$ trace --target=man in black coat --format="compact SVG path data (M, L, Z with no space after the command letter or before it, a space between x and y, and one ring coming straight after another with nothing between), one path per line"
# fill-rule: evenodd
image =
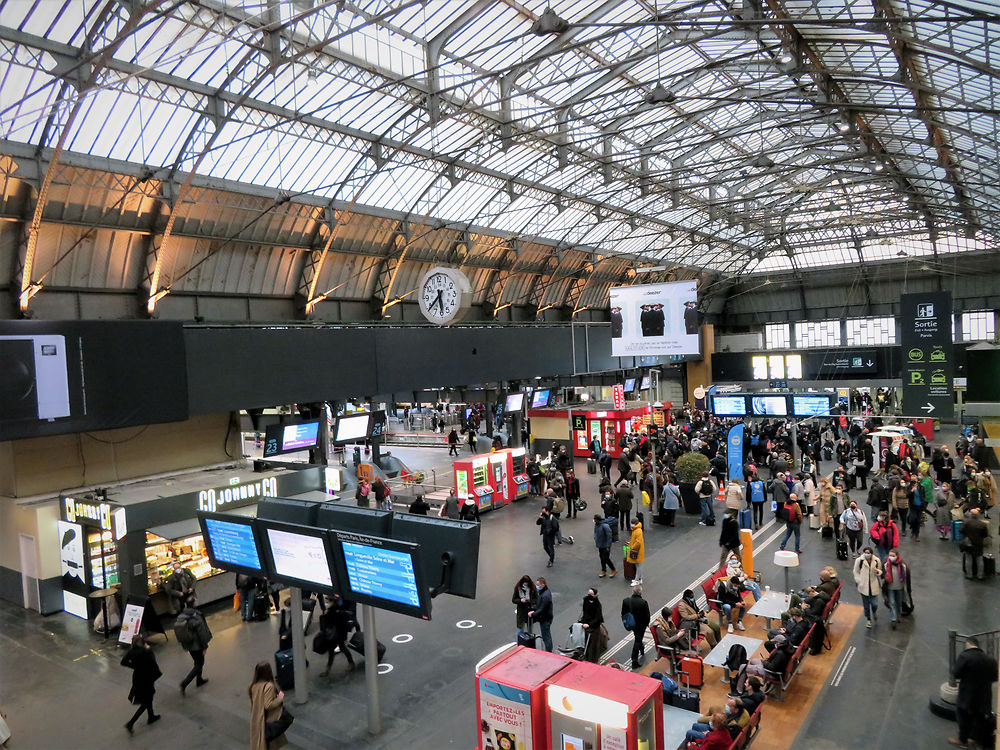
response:
M721 547L720 560L720 569L726 566L727 560L731 552L738 552L741 546L740 535L740 529L738 521L738 510L734 509L727 509L722 521L719 540L719 546Z
M205 659L204 654L212 638L212 634L202 613L195 608L197 601L192 597L175 621L174 628L175 635L183 649L188 651L193 661L193 667L179 685L182 696L191 680L196 680L196 686L200 687L209 681L202 675Z
M650 336L663 336L665 327L665 317L662 304L653 304L650 316Z
M959 689L956 704L956 716L959 737L948 739L950 744L964 748L971 738L983 747L987 747L990 733L988 722L991 716L992 700L992 683L998 680L998 662L981 650L977 638L969 636L965 643L966 649L956 660L953 670L953 677L959 681Z
M173 561L172 566L172 572L163 579L162 587L167 595L172 612L176 614L186 607L189 601L193 600L195 596L195 585L196 579L193 573L188 569L183 567L179 561Z
M694 335L698 333L699 327L699 318L696 301L688 301L684 303L684 311L683 316L685 327L685 333L688 335Z
M634 636L634 641L631 656L631 665L633 669L638 668L644 655L643 639L650 622L650 612L648 604L642 596L642 585L633 584L631 594L622 601L621 614L624 622L627 613L631 613L634 622L631 631Z
M611 307L611 338L621 338L623 334L623 320L621 312L621 307Z
M548 589L545 578L540 577L536 579L535 585L538 592L538 602L534 610L528 612L528 617L532 619L539 624L540 632L546 652L552 652L553 646L551 635L551 625L553 618L552 592Z

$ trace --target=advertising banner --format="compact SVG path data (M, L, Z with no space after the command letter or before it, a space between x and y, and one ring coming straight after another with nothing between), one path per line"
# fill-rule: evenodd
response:
M694 281L679 282L611 288L610 295L612 342L612 356L669 355L698 354L700 350L700 318L697 308L697 287Z
M954 416L953 388L954 366L952 335L952 297L950 292L926 292L901 295L899 322L903 362L901 375L902 383L902 411L905 416L916 417L949 418Z
M728 475L730 479L735 478L742 478L743 474L743 450L744 424L738 424L730 429L727 439L728 453Z
M532 715L529 692L483 678L480 678L481 747L508 750L532 750Z

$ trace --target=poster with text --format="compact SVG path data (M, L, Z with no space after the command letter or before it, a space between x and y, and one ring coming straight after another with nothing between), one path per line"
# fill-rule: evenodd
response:
M499 750L533 750L530 696L529 692L480 677L481 748L495 747Z
M697 288L695 280L669 283L610 288L612 356L675 355L696 354L700 353L700 315L697 308Z

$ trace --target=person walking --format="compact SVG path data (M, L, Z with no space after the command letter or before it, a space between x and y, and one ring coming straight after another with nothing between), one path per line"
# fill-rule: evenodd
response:
M338 651L344 655L348 663L347 672L355 670L355 663L347 644L348 634L357 627L356 610L356 603L344 599L340 594L325 597L326 607L320 618L320 628L328 633L327 665L321 674L324 678L329 675L335 656Z
M720 530L719 545L721 549L719 565L720 569L724 567L731 552L738 552L741 546L740 537L740 529L738 521L738 509L729 508L724 515Z
M649 605L643 597L643 589L641 585L634 585L630 595L624 598L621 608L623 626L634 635L634 640L631 655L631 667L636 670L641 664L644 654L643 638L651 620Z
M985 574L983 556L987 540L990 536L988 525L981 519L981 513L979 508L973 508L963 523L961 529L962 538L960 542L960 548L963 554L963 572L968 579L976 578L980 580L984 580ZM966 567L966 557L970 558L970 567Z
M457 430L453 427L448 434L447 441L449 445L449 449L448 456L459 456L459 452L458 448L459 438Z
M205 653L212 638L212 634L202 613L195 608L196 600L190 599L187 607L177 616L174 626L174 633L182 648L190 654L193 662L192 668L180 684L180 691L183 696L192 679L196 681L196 686L200 687L209 681L203 677L203 670L205 659Z
M539 596L533 581L529 575L525 574L518 581L513 589L512 602L515 606L516 620L516 626L518 630L526 631L530 623L529 613L537 608Z
M182 567L180 561L173 561L172 566L172 571L163 581L163 588L168 598L172 613L176 614L184 609L189 600L194 599L196 594L195 589L196 578L190 570Z
M888 555L885 565L884 579L888 595L891 628L895 629L900 619L904 601L909 599L910 591L910 579L909 568L903 561L897 549L893 549Z
M856 502L851 501L850 506L840 515L840 521L843 525L847 536L851 554L858 557L863 538L868 525L867 520L863 511L859 509Z
M751 478L747 485L747 495L752 509L754 529L758 531L763 524L764 505L767 499L767 494L764 482L759 477L755 472Z
M628 530L631 526L631 513L633 506L633 489L629 484L615 488L615 498L617 502L619 519L619 527L623 530Z
M599 575L602 578L606 576L608 568L611 568L611 578L616 576L617 570L610 557L611 547L613 540L613 533L609 521L598 513L593 516L594 524L594 542L599 554L599 558L601 566L601 571Z
M597 594L597 589L591 586L583 599L581 616L579 620L586 632L586 643L583 658L587 662L597 663L603 650L601 646L601 627L604 623L602 606Z
M480 512L477 499L474 495L470 494L465 499L459 509L458 520L480 522Z
M261 660L255 667L252 682L248 689L251 706L250 715L250 750L275 750L286 745L287 741L283 734L268 741L266 724L279 720L282 714L284 693L277 688L270 662Z
M581 495L579 479L576 478L574 472L571 468L566 474L566 515L567 519L577 517L578 510L577 505Z
M884 567L890 551L896 549L899 545L900 537L899 530L894 521L890 519L887 511L881 511L876 523L872 525L869 531L869 537L875 545L875 550L882 562Z
M965 749L971 739L984 749L991 745L992 697L992 684L998 680L998 664L996 659L989 656L981 649L978 639L972 635L965 639L965 650L957 657L952 672L953 677L959 681L958 696L955 704L958 729L958 738L949 738L949 744Z
M544 550L548 556L547 567L553 567L555 558L555 544L559 534L559 521L546 506L542 509L538 519L536 519L536 525L540 525L540 533Z
M470 425L468 432L468 438L467 438L470 451L473 454L477 453L477 449L476 445L477 441L476 432L474 428Z
M801 509L798 503L798 499L795 493L791 493L783 506L786 524L786 532L780 546L780 550L785 550L787 543L794 532L795 538L795 552L801 555L801 526L803 517Z
M363 478L358 484L355 493L357 505L360 507L370 507L371 485L369 481Z
M151 724L161 719L160 715L154 713L153 706L155 683L162 674L154 654L142 635L136 634L132 639L130 648L121 661L121 665L132 669L132 685L128 696L131 703L138 706L133 716L124 726L131 735L135 723L144 712L147 714L147 723Z
M881 581L884 573L881 562L874 554L871 547L867 546L862 551L861 556L856 559L853 568L854 577L860 594L862 598L867 628L872 628L873 622L877 620L877 606L878 598L881 593Z
M553 618L553 608L551 591L547 588L547 583L545 577L538 577L535 582L535 586L538 596L537 606L527 613L528 617L539 624L540 632L545 650L552 653L553 647L551 632L551 625Z
M642 523L638 519L632 524L629 544L628 561L635 566L635 573L632 584L642 584L642 564L644 560L644 536Z

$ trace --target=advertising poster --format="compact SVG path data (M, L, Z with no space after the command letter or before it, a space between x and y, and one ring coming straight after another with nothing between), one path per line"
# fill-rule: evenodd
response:
M902 413L911 417L949 418L954 416L953 386L954 366L952 335L952 297L950 292L928 292L901 295L898 321L903 359L902 374Z
M133 637L139 633L142 621L144 610L144 606L131 603L127 603L122 618L121 629L118 640L120 644L130 645Z
M480 677L481 748L497 748L497 750L532 750L531 717L530 695L526 690L521 690Z
M695 280L678 282L611 288L610 295L612 341L612 356L673 355L698 354L700 350L700 315L697 309L697 288Z
M61 573L65 582L76 578L80 583L85 581L84 569L83 530L81 525L59 520L57 524L57 529L61 542Z
M601 727L601 750L626 750L627 747L625 730Z
M743 474L743 448L744 424L739 424L732 427L729 432L727 437L728 451L728 474L730 479L735 478L742 478Z

